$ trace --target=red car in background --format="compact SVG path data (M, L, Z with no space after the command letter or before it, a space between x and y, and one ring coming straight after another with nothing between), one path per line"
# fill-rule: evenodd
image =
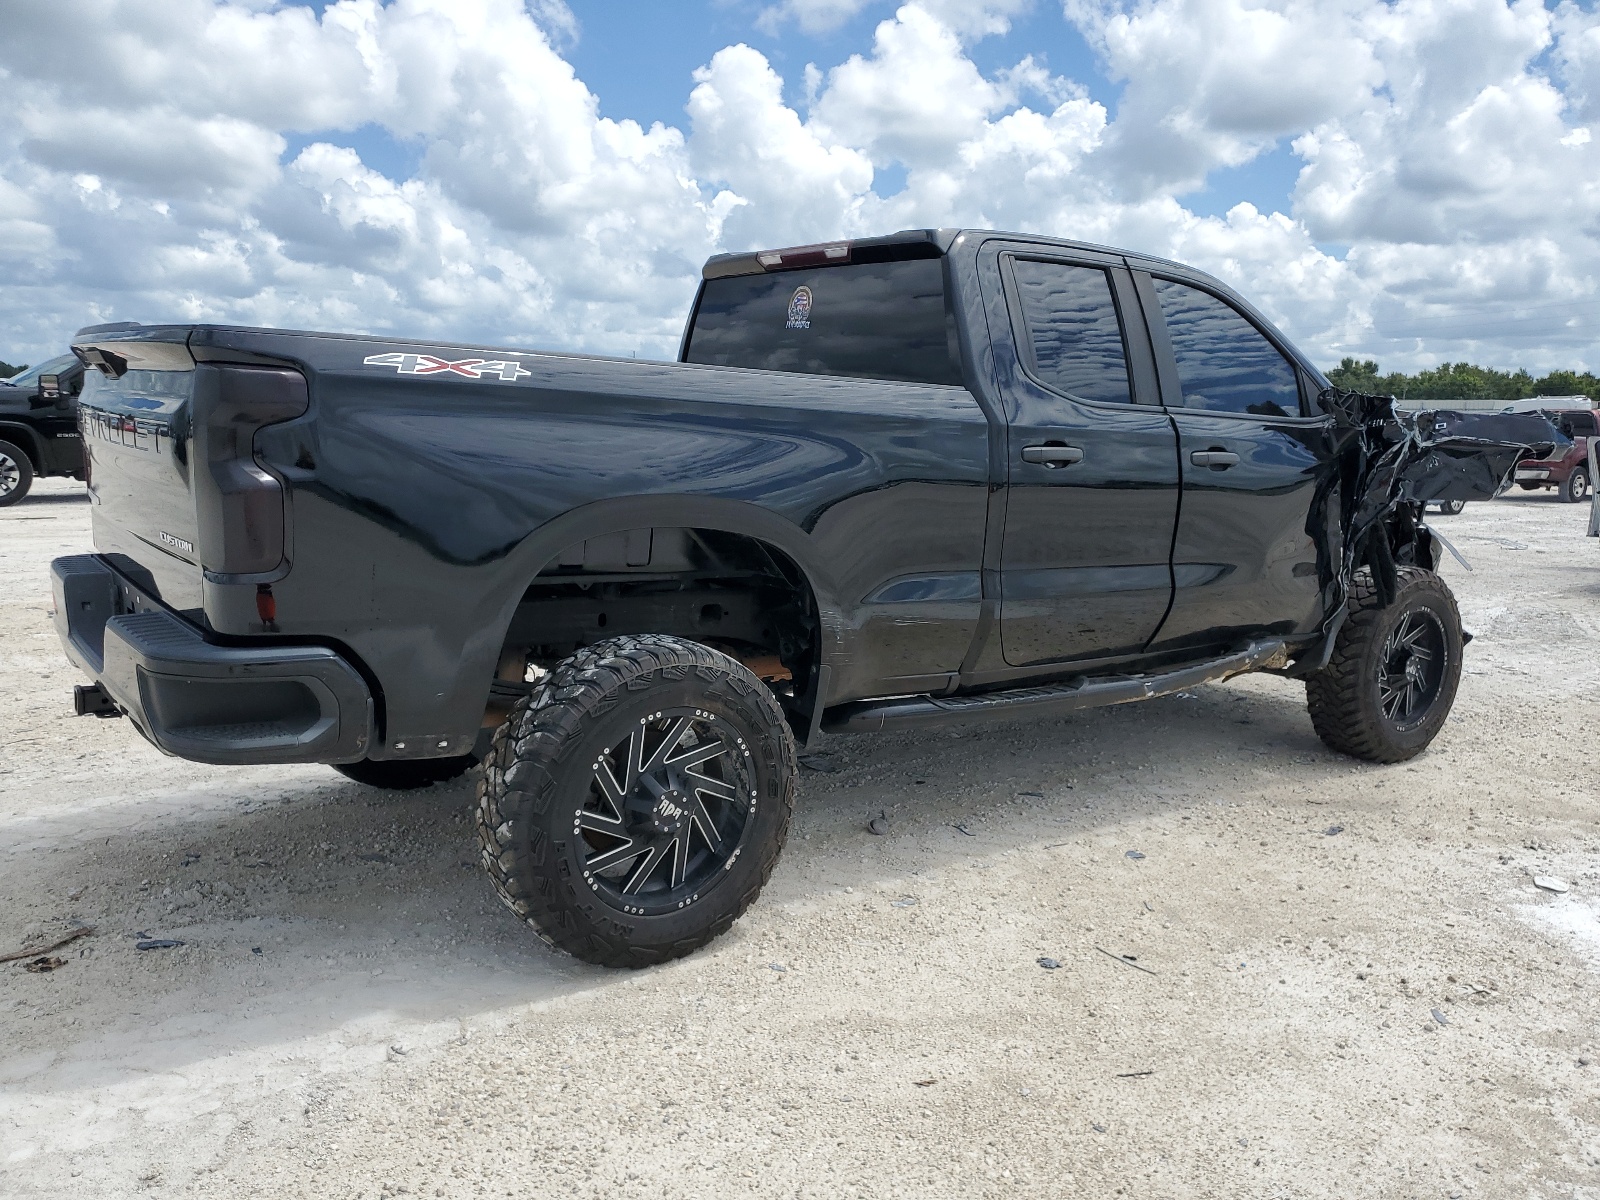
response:
M1514 475L1517 486L1528 491L1543 488L1555 488L1561 500L1572 503L1586 499L1594 482L1589 475L1588 444L1590 438L1597 436L1596 410L1588 408L1538 410L1573 440L1570 448L1555 450L1550 457L1525 459L1518 463Z

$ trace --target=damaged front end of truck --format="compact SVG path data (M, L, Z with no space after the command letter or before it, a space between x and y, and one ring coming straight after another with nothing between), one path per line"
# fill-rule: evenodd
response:
M1466 566L1459 553L1423 518L1428 502L1491 500L1506 490L1518 461L1570 446L1570 439L1541 414L1479 413L1444 410L1404 411L1393 398L1329 388L1320 393L1319 404L1333 419L1334 453L1331 470L1311 511L1307 530L1318 544L1319 568L1329 602L1321 653L1297 661L1293 674L1303 674L1324 664L1348 611L1353 579L1367 570L1385 606L1397 593L1399 567L1410 564L1434 569L1446 549Z

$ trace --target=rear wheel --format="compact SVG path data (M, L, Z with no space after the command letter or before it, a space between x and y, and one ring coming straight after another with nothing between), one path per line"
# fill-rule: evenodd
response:
M1440 510L1443 515L1456 515L1463 511L1466 502L1462 500L1446 500L1440 502Z
M1369 574L1362 570L1353 582L1350 614L1337 637L1334 652L1327 666L1306 680L1308 706L1316 732L1331 749L1372 762L1399 762L1417 755L1431 743L1449 714L1459 682L1463 642L1458 610L1453 595L1437 574L1415 567L1399 568L1399 588L1394 603L1383 608Z
M367 760L346 764L335 764L335 770L358 782L374 787L391 790L415 790L457 778L476 764L477 760L469 755L448 758L407 760Z
M1576 503L1582 501L1588 493L1590 483L1587 468L1579 467L1574 469L1560 488L1561 499L1570 503Z
M0 507L5 507L20 501L29 493L34 476L32 465L25 452L11 443L0 440Z
M496 732L479 793L478 827L487 870L502 901L551 945L598 965L640 967L683 956L725 932L755 899L775 866L791 817L796 769L793 736L771 692L742 664L708 647L669 636L630 636L593 644L555 667Z

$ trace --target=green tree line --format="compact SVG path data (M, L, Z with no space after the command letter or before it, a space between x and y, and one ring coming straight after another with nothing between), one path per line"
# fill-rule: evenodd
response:
M1337 367L1327 372L1330 382L1346 390L1424 400L1488 398L1510 401L1537 396L1583 395L1600 400L1600 378L1593 373L1558 370L1536 377L1522 369L1510 372L1476 366L1465 362L1450 363L1409 375L1398 372L1381 374L1378 362L1345 357Z
M9 378L27 369L27 363L19 366L10 364L0 360L0 379L4 379Z

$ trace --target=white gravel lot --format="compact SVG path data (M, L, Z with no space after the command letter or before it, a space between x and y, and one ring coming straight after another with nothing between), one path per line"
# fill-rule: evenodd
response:
M91 547L81 486L50 480L0 516L0 952L46 943L83 921L94 926L48 974L0 964L0 1197L546 1197L1600 1197L1600 804L1600 542L1582 537L1587 510L1520 493L1439 522L1478 569L1445 566L1475 640L1454 717L1432 751L1410 764L1378 768L1333 756L1313 735L1298 685L1261 676L1145 704L958 734L835 738L823 750L835 770L805 774L791 840L766 895L726 938L684 961L636 974L593 969L547 951L493 899L470 837L470 782L395 797L353 784L323 767L216 769L162 757L124 722L73 718L68 667L45 612L48 559ZM137 934L184 941L175 949L136 951ZM1533 875L1561 876L1566 895L1538 890ZM888 836L863 830L883 810Z

